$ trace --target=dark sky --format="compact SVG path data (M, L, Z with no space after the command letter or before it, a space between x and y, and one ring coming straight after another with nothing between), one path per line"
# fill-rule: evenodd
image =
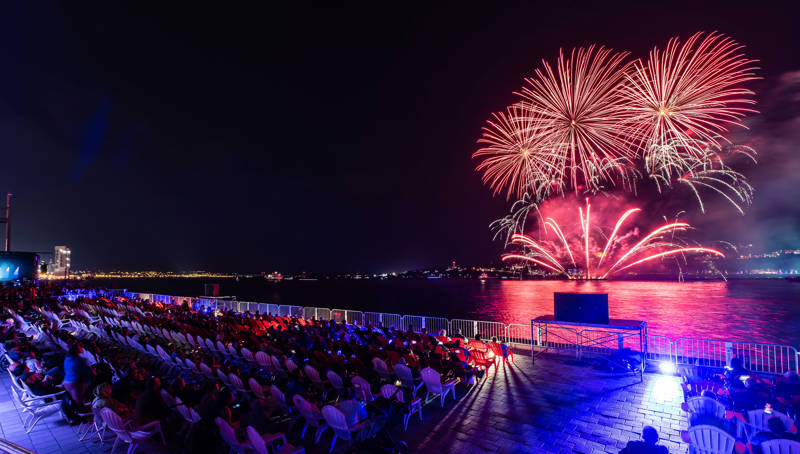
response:
M401 2L335 7L288 1L285 7L246 8L223 2L212 8L149 6L141 1L122 6L114 2L21 2L4 8L0 31L0 191L14 192L14 249L49 252L56 243L71 246L75 268L254 271L393 271L446 263L485 263L496 260L502 245L492 242L487 223L505 214L508 205L482 186L470 157L485 118L515 100L513 93L544 57L552 60L560 48L599 43L641 56L673 35L687 36L698 30L720 30L747 45L747 55L760 60L764 81L756 83L764 114L741 140L761 144L761 166L751 173L758 192L752 215L743 218L727 208L698 221L727 240L762 227L758 218L786 227L786 232L759 234L765 247L780 246L798 239L798 205L788 189L797 187L797 175L785 172L784 158L800 171L797 156L800 50L797 3L635 2L631 4L550 1L475 7L460 3L414 6Z

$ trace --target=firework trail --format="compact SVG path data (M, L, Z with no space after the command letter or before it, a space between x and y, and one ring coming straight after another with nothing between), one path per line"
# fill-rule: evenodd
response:
M715 249L697 246L685 246L676 239L676 234L690 229L690 224L683 222L668 222L651 231L632 246L625 244L619 235L620 229L630 217L642 211L638 208L627 209L618 219L601 252L596 246L603 242L594 240L602 230L599 226L592 225L590 216L591 204L587 198L585 209L579 206L580 232L574 237L567 237L557 221L550 217L544 223L544 233L551 229L556 237L556 241L542 240L538 241L524 234L511 234L511 243L522 247L522 252L503 255L503 261L518 260L533 263L572 279L605 279L614 274L641 264L667 257L682 256L689 254L706 254L721 257L725 257L723 253ZM573 268L577 267L572 248L576 248L585 259L584 269L580 272L571 272L567 263L571 263ZM607 265L603 266L604 259L608 257ZM598 259L592 261L592 255Z

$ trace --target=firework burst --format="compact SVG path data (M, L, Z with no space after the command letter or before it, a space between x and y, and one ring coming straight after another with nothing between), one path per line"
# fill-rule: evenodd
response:
M668 180L682 176L687 168L696 166L705 157L704 149L708 147L720 147L727 142L723 135L732 126L745 127L742 121L745 116L756 111L752 109L754 92L742 87L743 83L756 79L754 61L745 58L741 51L743 46L730 38L715 32L707 34L698 31L683 43L677 38L670 39L665 49L654 48L646 61L636 60L625 76L627 82L621 86L627 109L624 129L639 145L648 175Z
M533 153L543 161L550 163L538 180L551 182L562 189L570 188L577 192L581 185L591 192L625 178L636 154L628 135L620 128L628 109L629 98L622 95L621 86L630 64L625 61L628 54L600 47L574 49L568 54L560 52L554 68L545 60L540 69L536 69L533 77L525 78L525 84L519 94L523 99L520 104L532 118L537 131Z
M512 234L510 243L522 247L520 252L503 255L503 261L514 260L528 262L572 279L605 279L614 274L642 264L669 257L685 258L687 254L703 254L724 257L723 253L715 249L697 246L687 246L680 241L678 235L691 227L685 222L667 222L653 230L636 242L631 240L639 234L637 229L622 234L622 228L629 219L641 211L639 208L627 209L617 220L607 236L601 226L592 223L591 206L587 198L585 207L578 207L579 228L574 234L569 230L565 231L557 220L551 217L544 218L540 234L544 239L536 240L529 236L519 233Z

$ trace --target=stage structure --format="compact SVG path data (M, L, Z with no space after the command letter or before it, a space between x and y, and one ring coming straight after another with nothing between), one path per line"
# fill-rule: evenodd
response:
M647 358L647 322L637 320L613 319L608 318L608 294L554 293L554 315L544 315L531 320L531 348L533 362L540 355L547 352L562 354L574 354L577 360L587 359L591 356L602 357L611 364L626 368L638 364L634 371L642 380Z

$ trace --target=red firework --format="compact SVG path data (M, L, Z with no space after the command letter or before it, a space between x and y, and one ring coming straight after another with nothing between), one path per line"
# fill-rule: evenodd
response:
M571 278L586 279L604 279L614 274L641 264L665 257L682 256L689 254L706 254L724 257L723 253L715 249L696 246L686 246L678 242L675 235L690 228L690 224L683 222L666 223L653 230L638 241L634 243L629 239L636 235L632 232L620 236L620 229L630 217L641 211L639 208L628 209L617 220L610 234L606 237L598 226L592 225L590 216L591 206L587 198L585 208L578 207L580 225L579 229L574 235L569 231L565 234L561 226L553 217L543 218L543 232L544 240L537 240L522 234L512 234L510 243L522 246L523 252L503 255L503 260L519 260L526 261ZM571 272L569 270L581 268L582 272ZM550 240L546 239L551 231L554 238Z

